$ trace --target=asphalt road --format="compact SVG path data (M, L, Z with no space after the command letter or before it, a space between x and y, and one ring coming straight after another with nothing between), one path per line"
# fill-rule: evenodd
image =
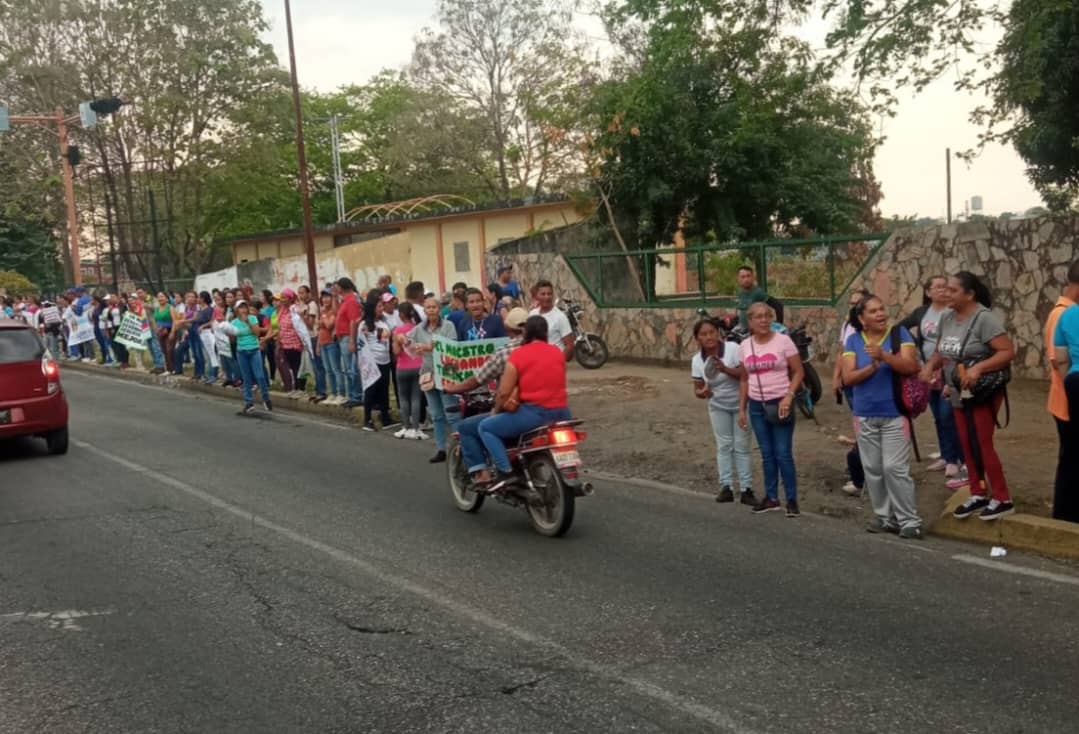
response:
M492 503L474 517L454 510L440 468L425 463L431 447L281 413L265 418L238 417L236 403L80 374L64 374L72 410L72 449L66 457L47 457L37 441L0 445L0 732L1069 732L1079 728L1079 582L1066 566L1020 557L990 563L986 548L929 540L921 544L867 535L848 523L816 517L751 516L742 506L718 506L707 497L598 480L596 496L579 502L576 527L561 541L533 534L523 512Z

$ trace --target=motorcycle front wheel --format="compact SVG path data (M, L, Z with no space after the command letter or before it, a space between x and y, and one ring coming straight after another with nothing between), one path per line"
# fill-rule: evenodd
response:
M584 339L576 343L574 353L579 364L586 369L597 369L603 366L609 358L608 348L603 338L590 333L585 335Z
M814 418L815 407L821 398L822 392L822 385L818 374L813 366L807 362L803 362L804 376L803 385L796 398L799 408L806 418Z
M543 506L528 504L527 508L534 529L542 535L549 537L560 537L568 531L573 522L575 510L575 496L562 480L561 475L553 459L548 454L539 454L532 459L528 466L528 472L534 486L544 500Z
M459 442L454 441L447 452L447 473L450 487L456 507L463 512L474 513L478 512L486 499L485 495L476 493L469 488L469 477L464 462Z

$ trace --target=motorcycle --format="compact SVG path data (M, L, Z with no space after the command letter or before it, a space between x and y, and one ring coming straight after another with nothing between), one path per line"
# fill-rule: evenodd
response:
M810 344L814 340L806 333L806 324L789 331L782 323L773 322L773 330L788 335L798 350L803 365L804 375L802 384L796 392L794 402L806 418L813 419L816 407L822 396L822 385L819 375L811 362ZM725 340L737 344L741 343L748 335L748 329L740 324L736 315L732 314L722 317L714 317L706 310L701 308L696 311L701 317L715 320L719 323Z
M592 495L592 484L581 479L581 461L577 447L578 443L586 438L586 433L577 429L582 420L570 420L555 423L529 431L506 443L514 476L511 480L490 485L475 485L464 462L458 434L454 433L447 451L447 469L449 485L456 507L463 512L474 513L479 511L488 497L512 507L524 507L528 512L533 528L543 536L558 537L569 531L574 519L576 498ZM480 391L461 396L458 409L464 418L490 412L494 405L494 396L488 391Z
M585 331L581 325L580 318L583 313L583 307L573 300L564 298L559 301L558 307L565 312L573 331L575 339L574 355L581 366L586 369L598 369L606 363L609 357L608 347L603 339L597 335Z

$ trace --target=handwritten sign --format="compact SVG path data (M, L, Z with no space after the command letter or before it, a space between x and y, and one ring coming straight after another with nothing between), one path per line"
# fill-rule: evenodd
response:
M499 338L460 342L447 339L436 335L434 339L434 347L435 387L441 390L445 384L458 384L467 380L497 351L508 342L507 338Z
M113 340L131 349L144 351L148 348L145 340L143 328L143 320L136 316L131 311L125 312L115 336Z

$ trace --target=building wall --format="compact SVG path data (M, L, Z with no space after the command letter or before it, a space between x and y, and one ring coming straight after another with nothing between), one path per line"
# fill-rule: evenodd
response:
M410 239L411 261L411 273L408 281L417 280L423 282L426 288L431 291L440 290L439 279L438 245L439 239L440 223L413 224L405 231Z
M1002 317L1017 350L1012 372L1018 377L1043 378L1048 375L1042 332L1044 321L1066 283L1068 265L1079 257L1079 217L982 222L903 229L893 234L850 287L867 289L883 298L893 318L908 314L921 303L923 283L931 276L970 270L991 288L995 312ZM523 289L541 277L553 280L557 294L577 300L585 307L584 326L607 339L612 356L666 362L687 363L696 349L691 330L698 317L693 308L598 309L559 253L585 251L583 229L563 230L562 240L580 232L575 242L560 243L557 232L518 241L489 256L489 262L513 261ZM806 324L815 359L827 361L835 357L840 326L845 315L833 307L790 307L785 320L788 325ZM532 241L542 241L544 246L530 247Z
M445 291L454 283L462 281L470 285L481 285L483 267L481 260L485 253L481 248L481 244L483 220L479 218L471 218L447 222L442 225L442 239L443 263L445 278ZM456 254L459 243L463 245L461 249L467 251L467 256L458 264Z

